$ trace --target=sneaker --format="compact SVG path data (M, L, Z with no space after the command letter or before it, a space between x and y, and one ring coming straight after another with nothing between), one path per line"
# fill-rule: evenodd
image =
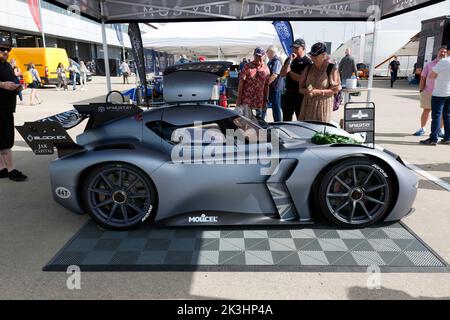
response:
M1 170L0 171L0 178L7 178L8 176L8 172L6 168L5 168Z
M444 139L440 141L439 144L450 145L450 140L446 140Z
M421 139L420 144L428 145L432 145L435 146L437 145L437 141L433 141L428 138L429 139L423 140L422 141Z
M412 135L417 136L423 136L425 133L425 129L423 128L421 128Z
M8 173L8 175L9 179L13 181L17 181L18 182L23 181L27 179L27 176L26 176L21 172L15 169Z
M444 138L445 134L445 132L443 128L441 128L438 134L439 139L440 138Z

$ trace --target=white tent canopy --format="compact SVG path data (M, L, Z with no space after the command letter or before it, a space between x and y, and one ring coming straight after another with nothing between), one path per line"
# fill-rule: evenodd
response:
M153 49L166 52L173 54L182 54L212 57L246 57L251 56L254 48L259 47L267 48L272 45L281 48L280 42L273 26L270 22L248 22L242 29L242 23L234 22L182 22L178 23L170 23L157 30L153 30L143 35L143 44L145 48Z
M306 0L46 0L66 8L75 8L83 14L91 18L111 23L132 22L152 22L226 20L272 20L276 19L299 20L317 19L322 20L345 20L366 21L377 14L381 19L387 18L439 2L444 0Z

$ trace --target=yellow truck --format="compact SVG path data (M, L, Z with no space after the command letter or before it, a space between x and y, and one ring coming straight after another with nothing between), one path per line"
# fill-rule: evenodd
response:
M29 64L33 63L44 85L53 84L58 84L58 76L56 71L59 63L62 63L66 70L69 66L69 59L65 49L55 48L30 48L23 47L19 48L13 48L9 55L9 59L16 59L16 65L22 70L22 74L26 71ZM69 72L66 72L66 76L69 77Z

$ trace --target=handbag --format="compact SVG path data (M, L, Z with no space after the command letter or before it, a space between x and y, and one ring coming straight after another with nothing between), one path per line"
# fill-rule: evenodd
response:
M343 96L341 91L338 92L338 93L334 95L333 111L337 111L342 103L343 99Z
M333 111L337 111L342 103L343 99L343 96L341 90L339 92L334 95L333 110ZM333 69L335 65L333 63L329 63L328 67L327 68L327 75L330 82L330 76Z

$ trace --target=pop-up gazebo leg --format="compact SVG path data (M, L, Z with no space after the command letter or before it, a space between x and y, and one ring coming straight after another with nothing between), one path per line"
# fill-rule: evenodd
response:
M378 18L376 17L374 21L373 41L371 51L371 55L370 70L369 74L368 85L367 102L371 102L372 96L373 84L373 80L375 68L376 58L376 50L378 34Z
M108 93L112 90L111 85L110 72L109 63L109 59L107 43L106 28L103 16L104 16L104 11L103 4L104 6L103 0L100 4L102 20L101 26L102 32L103 52L104 57L105 71L106 78L107 90Z

